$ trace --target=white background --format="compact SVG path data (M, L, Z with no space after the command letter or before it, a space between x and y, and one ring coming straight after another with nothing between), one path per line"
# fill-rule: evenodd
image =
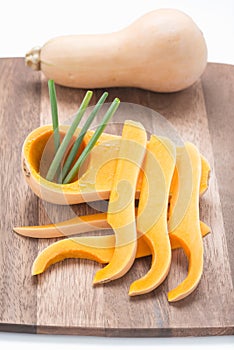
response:
M143 14L157 8L167 7L180 9L190 15L202 30L207 41L209 61L234 64L234 0L149 0L111 0L68 0L64 1L46 0L20 0L0 0L0 57L15 57L24 56L26 52L34 46L41 45L54 36L68 34L97 33L112 32L124 27ZM0 333L0 348L4 349L8 346L13 346L23 350L32 349L74 349L79 347L83 349L116 349L121 346L128 349L151 349L155 348L166 349L196 349L206 347L206 349L233 349L234 341L233 337L180 338L169 339L151 338L140 339L81 337L75 336L54 336Z
M42 45L49 39L59 35L70 34L82 34L112 32L124 27L145 13L157 8L168 7L180 9L190 15L202 30L208 44L209 54L208 61L234 64L234 0L117 0L66 0L62 1L58 0L0 0L0 57L19 56L24 56L26 52L35 46Z

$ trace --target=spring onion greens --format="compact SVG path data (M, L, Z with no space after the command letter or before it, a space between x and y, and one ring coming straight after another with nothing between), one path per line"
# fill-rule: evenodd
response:
M57 99L56 94L54 81L53 80L49 80L48 82L48 86L50 99L51 110L52 118L53 134L54 140L55 153L56 153L59 147L60 143L60 138L59 127L58 116Z
M118 108L120 103L120 99L115 98L111 105L105 114L100 124L70 171L69 170L73 162L82 143L84 137L95 117L103 105L108 95L107 91L103 94L95 106L81 129L79 134L70 151L63 167L62 166L62 162L68 149L69 144L88 106L93 94L92 90L87 92L78 110L76 115L63 140L60 145L60 137L58 115L57 100L54 80L48 80L48 86L50 99L52 119L53 132L55 151L55 155L47 173L46 178L49 181L53 181L57 180L58 170L60 170L60 174L58 179L58 183L69 184L78 173L81 166L98 140L105 128L107 124Z
M92 149L101 135L107 124L114 114L119 106L120 100L117 98L115 98L111 105L105 114L100 125L99 126L96 130L89 142L72 168L65 178L63 182L63 184L67 184L71 182L77 174L80 168L80 167L85 160Z
M60 166L65 153L73 135L81 119L84 114L93 94L92 91L87 91L87 92L82 102L74 119L63 140L59 147L51 164L48 171L46 178L49 181L53 181L54 178Z
M77 154L77 152L80 146L87 131L97 114L101 108L105 101L108 96L108 92L105 92L101 97L93 109L86 121L80 132L78 137L73 145L72 149L71 149L66 161L61 170L60 175L58 181L60 183L62 183L68 172L70 167L72 164Z

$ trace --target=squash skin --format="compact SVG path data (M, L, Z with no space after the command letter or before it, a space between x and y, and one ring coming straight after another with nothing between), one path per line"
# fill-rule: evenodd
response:
M168 293L168 300L172 302L180 300L192 293L200 281L203 269L203 244L200 232L199 215L199 195L201 175L201 158L197 149L193 144L187 142L184 147L177 151L178 184L182 184L176 188L180 195L176 195L176 201L172 201L172 209L170 218L168 223L170 239L177 240L184 250L189 262L188 275L179 285ZM191 176L192 183L185 183L184 179L188 178L188 176ZM187 202L185 209L184 202Z
M201 75L206 67L207 59L207 49L204 37L199 29L189 16L180 11L173 9L159 9L146 14L124 29L114 33L98 35L75 35L58 37L47 42L36 54L40 56L40 68L48 79L52 79L58 84L70 87L81 88L97 88L119 86L132 86L159 92L172 92L182 90L192 85Z
M167 210L170 186L175 166L176 152L175 146L170 140L161 138L152 135L150 141L147 147L147 151L144 163L144 175L139 200L137 223L137 227L150 248L152 255L152 260L151 267L147 273L141 278L132 283L129 290L129 295L133 296L147 293L153 290L164 281L169 271L171 262L171 247L168 233L167 222Z
M113 229L115 233L115 247L113 255L108 265L96 273L92 284L105 283L123 276L131 267L135 259L137 248L137 234L135 214L135 194L138 176L144 159L147 141L147 136L144 127L139 123L131 121L125 121L123 128L122 135L116 168L109 200L107 216L107 221Z

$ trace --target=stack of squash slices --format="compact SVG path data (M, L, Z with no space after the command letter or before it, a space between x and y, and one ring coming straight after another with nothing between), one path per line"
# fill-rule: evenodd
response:
M37 275L42 273L52 265L67 258L79 258L90 259L107 265L95 273L93 284L106 283L124 276L131 268L136 258L152 255L151 267L146 275L132 283L128 295L133 296L150 292L159 286L166 278L170 270L172 249L183 248L188 259L189 265L187 277L175 288L168 293L168 301L173 302L184 298L193 292L201 279L203 267L203 246L202 237L209 233L211 229L199 219L199 197L204 194L208 187L210 167L207 161L192 143L187 142L181 147L177 147L167 138L152 135L148 141L145 129L141 123L128 120L123 125L122 136L103 133L90 154L87 168L74 182L64 185L47 181L40 173L40 161L46 145L53 132L52 126L42 126L31 132L25 140L22 153L22 169L27 182L35 194L47 201L58 204L76 204L103 199L109 199L107 212L77 217L60 223L41 226L14 227L14 231L24 236L36 238L50 238L72 236L53 243L41 252L35 260L32 267L32 274ZM82 233L109 229L113 229L114 233L100 236L74 236ZM88 129L83 141L83 148L88 143L94 132ZM61 126L60 132L64 134L69 126ZM139 205L135 209L135 198L139 198ZM74 139L79 133L78 127Z

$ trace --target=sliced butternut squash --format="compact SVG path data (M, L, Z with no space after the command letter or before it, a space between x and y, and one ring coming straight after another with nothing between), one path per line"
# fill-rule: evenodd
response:
M55 224L39 226L31 226L15 227L13 230L21 235L36 238L51 238L55 237L68 236L79 233L93 231L97 229L102 229L111 227L106 223L106 213L101 214L96 214L78 217L62 222ZM116 159L111 160L109 153L102 152L106 157L102 157L104 166L97 172L96 170L96 179L97 185L102 193L103 197L103 178L106 181L106 193L109 193L107 187L110 186L110 177L114 175L114 170L116 163ZM210 167L206 159L201 155L202 165L202 171L200 185L200 196L204 193L208 187ZM110 150L110 141L115 143L113 145L112 143L114 155L116 155L116 149L119 149L119 140L121 139L114 135L106 134L102 134L100 144ZM42 151L45 145L44 133L50 133L47 126L41 128L42 139L39 143L39 137L35 137L33 142L33 136L31 140L32 144L36 140L38 144L34 147L31 148L27 142L27 149L35 152L39 147L38 155ZM168 219L170 218L172 205L170 205L172 195L173 193L173 201L176 202L177 190L177 168L175 167L170 189L170 196L168 212ZM87 171L84 176L81 182L84 186L84 183L91 183L94 181L90 171ZM90 161L90 168L97 169L99 160L99 157L92 157ZM201 232L203 236L210 232L210 228L205 223L201 222L200 226L201 228ZM138 179L138 186L140 190L142 179L142 170ZM93 132L88 130L86 144L91 137ZM32 174L37 172L33 167L32 169ZM35 168L39 161L34 159L35 160ZM72 186L76 186L74 182Z
M97 143L98 148L95 146L90 155L89 160L88 167L84 173L76 180L69 184L63 185L50 182L45 179L40 172L41 168L41 161L46 159L49 161L50 157L42 157L47 143L52 134L52 125L45 125L34 130L26 137L22 150L22 169L26 181L36 195L49 202L59 204L75 204L102 199L108 199L115 172L117 155L118 154L121 137L119 136L103 133ZM204 193L208 186L208 176L210 168L208 162L202 156L202 177L200 193ZM85 147L94 133L90 129L85 136L82 147ZM142 171L138 179L136 194L138 198L141 186L142 176ZM61 133L66 133L68 126L60 126ZM75 134L76 138L79 132L79 127Z
M144 173L140 195L137 222L137 228L139 233L143 235L144 239L150 248L152 255L152 260L151 267L147 274L138 280L134 281L130 286L129 295L132 296L146 293L151 291L161 284L168 274L171 262L171 249L167 226L167 209L170 186L174 170L176 157L176 150L174 144L169 140L152 136L147 147L147 151L143 167Z
M57 242L51 244L47 247L38 255L33 264L32 270L32 274L35 275L43 273L46 270L52 265L58 262L68 258L79 258L92 260L104 264L109 263L114 252L115 240L115 235L105 235L101 236L75 237L74 238L64 239ZM143 236L140 236L138 239L136 257L137 258L143 257L151 255L151 250ZM173 241L173 238L170 238L171 248L172 250L180 248L179 241ZM204 236L210 232L207 229L204 233Z
M93 260L97 262L105 264L109 262L114 253L115 241L115 235L105 235L101 236L75 237L74 238L64 239L51 244L40 253L35 260L32 269L32 274L35 275L43 273L46 270L52 265L67 258L80 258ZM136 257L137 258L143 257L151 255L151 250L143 236L138 237ZM172 250L180 248L179 242L170 237L171 248ZM204 236L210 232L204 223L204 228L207 228L203 235ZM108 225L106 219L102 223ZM40 237L44 239L48 237ZM57 235L52 237L58 237Z
M128 121L124 124L116 168L109 201L107 217L107 221L113 229L115 233L115 250L109 264L97 272L93 281L94 284L107 282L121 277L130 269L135 259L137 247L137 234L135 218L135 195L138 177L145 154L147 139L146 131L141 124L132 121Z
M101 229L110 228L106 220L106 213L98 213L74 218L66 221L54 224L38 226L31 226L13 227L14 231L21 235L36 238L48 238L68 236L72 235ZM200 196L206 191L208 187L210 167L206 159L201 155L202 165L202 171L200 185ZM107 161L102 169L97 173L100 178L95 178L101 188L101 176L109 182L110 174L113 175L113 167L115 167L116 159L109 161ZM172 206L170 204L171 198L174 190L173 200L176 201L177 191L177 168L175 167L170 189L170 198L168 212L168 219L169 219ZM200 222L201 233L203 237L210 232L210 228L203 222ZM110 142L109 136L114 137L114 135L104 134L103 133L101 142L105 145L105 141ZM91 164L93 168L97 168L98 161L96 157L92 157ZM83 176L87 179L91 180L90 176L87 172ZM90 130L87 135L88 140L91 137L92 133ZM143 180L139 179L138 178L138 187ZM139 176L142 177L142 171ZM175 242L171 242L171 244L175 244Z
M47 270L50 266L58 262L68 258L79 258L92 260L104 264L109 263L112 257L114 252L115 242L115 235L104 235L102 236L76 237L62 240L51 244L42 251L38 255L33 264L32 270L32 274L35 275L40 274ZM151 250L143 236L138 237L136 257L137 258L143 257L151 255ZM173 241L173 238L170 238L171 245L171 249L175 249L180 248L178 241ZM205 230L205 234L207 234L209 230ZM107 223L106 219L103 223Z
M177 149L177 158L176 163L178 175L176 200L175 202L172 197L171 206L171 215L168 223L170 239L171 238L178 241L184 250L189 260L189 265L188 274L184 281L168 293L168 299L170 302L179 300L184 298L191 293L195 289L199 282L202 274L203 266L203 247L202 238L200 233L199 210L199 193L201 177L201 158L197 149L192 143L186 143L184 147Z
M101 263L108 263L113 255L115 242L115 235L109 235L108 236L82 237L63 240L52 244L39 254L33 265L32 274L38 274L43 272L51 265L64 259L77 257L94 260ZM15 228L16 232L28 236L36 238L41 238L60 237L64 234L76 234L84 232L110 228L110 226L107 222L107 217L106 213L98 213L100 214L87 215L62 222L55 225ZM142 234L138 239L137 250L136 257L151 255L152 251L146 242ZM174 235L170 234L169 236L172 249L180 248L180 241ZM200 222L200 229L203 236L210 232L210 228L202 222ZM176 199L178 196L176 193L179 188L175 186L174 188ZM178 164L178 157L177 155L177 166Z

